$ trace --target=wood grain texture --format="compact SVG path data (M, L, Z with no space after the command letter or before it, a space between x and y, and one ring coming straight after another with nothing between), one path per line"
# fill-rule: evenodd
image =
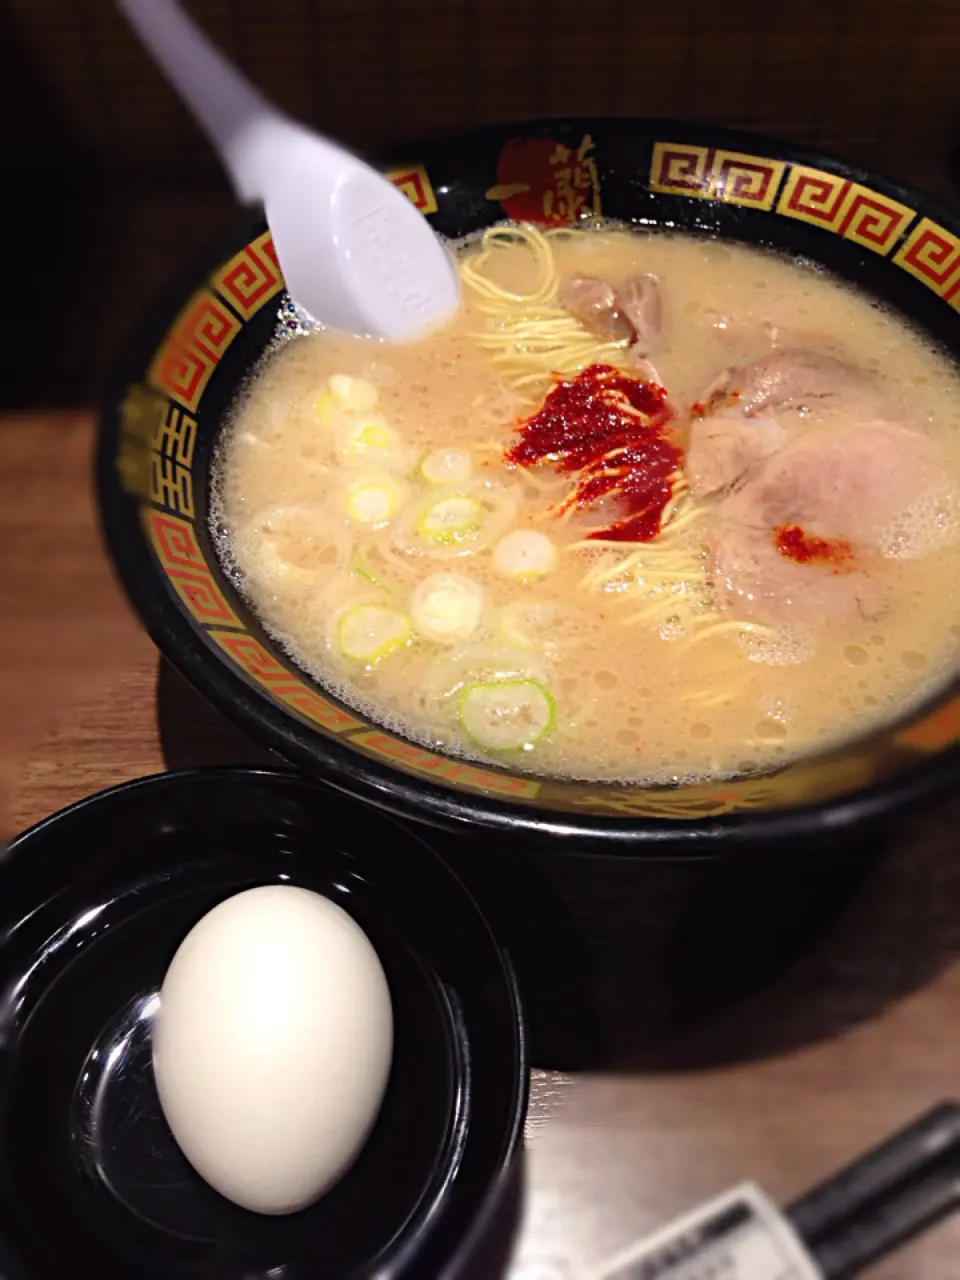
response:
M777 5L757 0L680 0L652 9L626 0L328 0L192 0L188 7L216 41L284 108L357 147L372 148L471 125L548 114L587 112L682 117L756 129L825 145L908 178L945 164L955 139L960 92L954 72L960 17L956 0L803 0ZM204 139L107 0L13 0L0 29L0 62L17 60L32 91L66 124L74 147L115 170L161 172L188 167L210 171L215 165ZM37 146L49 148L49 131L34 130Z
M529 952L519 967L531 1002L543 1001L536 1043L547 1046L546 1023L572 1019L559 923L572 926L588 960L585 984L607 1042L621 1045L608 1071L534 1071L529 1117L522 1224L507 1274L511 1280L566 1280L694 1202L744 1177L752 1177L787 1201L937 1101L960 1092L960 909L959 805L956 800L915 818L895 837L884 860L853 877L831 903L831 877L781 869L771 849L765 878L717 883L704 868L679 874L647 868L627 878L607 867L514 866L509 891L523 910L527 876L538 905L526 918ZM87 475L93 420L78 414L0 419L0 748L12 794L11 822L19 828L99 788L172 765L264 761L270 757L195 696L159 659L120 599L98 541ZM960 1273L960 1219L941 1226L870 1272L872 1280L956 1280ZM482 843L457 851L479 873L496 850ZM788 918L798 933L790 947L780 946ZM546 928L555 899L558 933Z

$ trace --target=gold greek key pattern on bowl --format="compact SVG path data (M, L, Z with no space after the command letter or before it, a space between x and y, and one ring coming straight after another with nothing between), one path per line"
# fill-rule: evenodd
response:
M778 213L834 232L884 256L888 254L916 215L914 210L861 185L827 172L803 166L792 166L778 204Z
M768 210L772 207L786 167L785 162L732 151L684 144L657 142L654 147L649 183L652 190L669 194L677 194Z

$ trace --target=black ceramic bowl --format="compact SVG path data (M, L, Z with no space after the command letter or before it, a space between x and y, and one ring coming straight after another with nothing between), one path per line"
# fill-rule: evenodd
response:
M512 970L469 893L428 846L390 819L289 773L235 769L161 775L104 792L46 820L14 841L0 862L0 1243L30 1280L76 1277L187 1280L282 1277L286 1280L420 1280L441 1275L490 1244L483 1236L513 1191L527 1095L527 1070L522 1022ZM163 1120L152 1075L150 1034L153 1000L172 956L191 926L219 901L256 884L297 884L334 899L361 924L380 956L390 987L396 1027L393 1063L381 1114L356 1163L330 1193L311 1208L285 1218L266 1218L239 1208L220 1197L189 1167Z
M238 389L277 327L283 286L264 221L253 214L242 221L156 309L124 360L103 417L98 463L100 500L108 543L128 593L158 646L196 688L258 739L339 788L395 812L449 826L480 824L529 837L567 835L583 850L632 853L700 852L841 828L943 789L960 776L960 700L955 686L905 720L850 745L762 776L668 788L620 787L536 779L504 768L476 767L417 747L345 707L292 666L221 571L208 531L209 472L217 435ZM805 255L892 306L950 350L960 349L960 217L921 194L793 145L710 127L662 121L586 119L492 127L431 143L384 167L441 233L458 237L509 217L560 221L591 211L656 228L678 228Z

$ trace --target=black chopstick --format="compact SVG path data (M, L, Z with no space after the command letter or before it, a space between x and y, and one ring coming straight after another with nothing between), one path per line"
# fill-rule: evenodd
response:
M828 1280L846 1278L960 1206L960 1104L946 1101L787 1207L785 1214Z
M926 1175L916 1177L889 1197L880 1199L808 1248L825 1280L846 1280L952 1212L960 1205L960 1154L953 1152L931 1168Z

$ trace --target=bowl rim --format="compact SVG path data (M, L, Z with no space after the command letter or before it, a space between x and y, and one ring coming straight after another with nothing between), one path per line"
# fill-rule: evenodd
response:
M445 1252L444 1274L455 1272L491 1221L522 1157L525 1125L529 1105L531 1073L529 1034L517 977L512 960L477 898L458 873L427 839L427 832L403 823L404 833L419 846L424 857L435 863L444 877L451 881L464 906L471 911L487 936L509 1010L513 1045L514 1085L508 1124L504 1128L499 1156L463 1235ZM241 785L253 779L272 788L290 787L314 792L321 801L330 789L322 783L291 768L251 765L213 765L148 774L93 792L42 818L13 836L0 850L0 882L17 871L20 864L35 842L44 839L48 832L64 823L84 822L91 810L109 809L117 800L148 792L229 784ZM414 1240L406 1240L388 1263L417 1266L417 1253ZM380 809L379 818L394 823L396 817ZM347 796L347 803L362 804L360 800ZM5 1247L0 1234L0 1251Z
M446 785L396 769L298 721L224 662L212 661L187 618L165 593L151 589L155 574L146 545L134 546L123 511L125 498L116 482L114 463L120 404L133 376L144 367L179 307L225 252L234 252L240 236L262 229L263 211L258 205L243 211L186 262L150 300L116 359L101 401L94 464L95 498L106 547L123 590L161 654L212 705L243 730L322 783L399 818L455 832L480 831L516 834L533 844L558 840L575 843L569 853L638 858L709 858L784 840L814 840L923 803L960 779L960 743L918 761L899 777L806 805L693 818L616 817L538 808L520 798L507 802L492 795ZM761 133L659 117L605 115L538 117L445 131L417 142L377 150L372 162L385 168L399 155L420 156L456 141L553 127L588 130L612 126L671 131L677 141L713 142L733 148L766 147L791 163L812 165L886 191L905 202L919 201L924 211L960 233L960 214L921 190L813 148ZM933 708L942 700L942 692L928 700Z

